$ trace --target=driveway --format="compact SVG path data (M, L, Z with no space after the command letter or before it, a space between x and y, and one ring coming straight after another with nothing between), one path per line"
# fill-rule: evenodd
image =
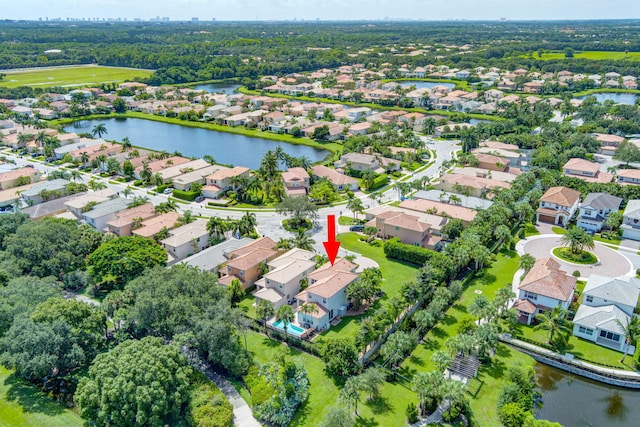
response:
M533 236L518 242L517 250L520 255L527 253L533 256L537 259L551 256L561 264L561 268L569 274L577 270L581 273L581 278L587 278L592 274L602 275L608 277L631 276L635 276L635 270L630 260L623 254L597 242L595 250L591 251L599 258L599 263L595 265L582 265L570 263L559 259L552 255L551 250L561 245L560 241L561 235L551 234Z

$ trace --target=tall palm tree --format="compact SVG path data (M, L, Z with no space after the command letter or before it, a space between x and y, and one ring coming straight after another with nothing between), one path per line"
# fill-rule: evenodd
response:
M204 155L203 158L207 163L211 164L215 164L216 162L213 156L209 155Z
M431 357L431 361L436 365L436 369L440 372L443 373L452 365L453 359L448 353L442 350L436 350Z
M468 312L472 315L478 317L479 322L480 321L487 316L490 305L489 300L483 295L479 295L471 303L468 308Z
M535 265L536 259L532 255L528 254L523 254L519 262L519 268L524 270L525 274Z
M445 380L441 372L437 371L432 371L430 372L419 372L414 375L412 382L412 388L418 394L420 412L423 416L433 409L437 406L442 396L443 386Z
M140 172L140 176L143 181L148 182L150 181L152 175L152 171L148 163L146 161L143 165L142 169Z
M128 137L124 137L122 140L122 152L125 152L131 150L133 146Z
M122 194L123 194L125 198L127 198L134 193L130 187L126 187L123 191L122 189Z
M20 133L17 138L18 146L18 147L22 148L26 146L27 143L33 139L33 135L25 133Z
M593 250L595 247L595 243L593 237L587 233L584 229L577 227L573 227L567 231L567 233L560 238L560 242L564 245L569 246L572 253L576 254L580 254L585 248Z
M319 311L317 305L314 303L305 303L305 304L301 306L299 310L302 314L306 315L305 318L307 318L307 316L312 315L318 312Z
M356 218L356 214L358 214L364 212L364 207L362 202L360 198L353 197L348 200L346 207L349 210L353 213L354 220Z
M218 241L222 239L226 230L226 224L224 220L219 217L214 216L209 219L207 225L207 229L214 240Z
M549 331L548 343L555 346L554 335L558 338L562 344L566 344L567 339L565 335L571 332L571 322L566 319L567 310L564 309L560 306L555 306L552 310L536 315L535 319L539 322L534 328L534 330L540 330L540 329Z
M628 347L634 342L635 342L637 337L640 336L640 319L634 315L627 320L625 324L616 319L617 324L623 329L625 337L625 343L627 347L624 352L622 359L621 358L620 363L624 363L624 361L628 353Z
M294 313L293 309L290 305L286 304L277 309L276 315L276 320L282 322L284 333L285 331L285 340L288 344L288 339L287 330L289 325L293 322L294 318Z
M300 156L302 157L298 158L299 166L305 169L307 169L311 168L312 164L312 161L306 156Z
M253 231L254 231L257 224L256 214L252 212L246 211L244 215L241 218L239 224L239 230L241 234L245 235L249 235Z
M281 249L287 251L293 248L294 246L292 240L293 239L282 238L281 237L277 243L276 248Z
M71 170L69 174L69 176L70 180L74 181L78 181L82 180L82 174L77 170Z
M294 247L309 251L313 251L313 246L316 242L303 230L299 230L293 238L292 243Z
M102 138L102 136L108 134L108 131L104 123L100 123L96 125L92 128L91 134L95 137Z
M83 164L89 163L90 157L87 152L82 152L80 155L80 159Z
M144 196L134 196L131 203L127 206L129 206L129 208L140 206L148 202L149 201L148 197Z
M256 314L259 318L263 320L265 330L265 334L268 336L267 320L271 318L275 315L275 310L272 304L268 301L262 299L258 299L256 306Z
M42 147L45 143L48 135L43 131L39 131L35 139L36 144L38 147Z

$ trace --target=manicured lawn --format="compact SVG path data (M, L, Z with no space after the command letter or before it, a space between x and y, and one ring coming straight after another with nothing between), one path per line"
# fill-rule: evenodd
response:
M540 233L536 228L534 224L530 223L527 223L525 226L525 237L531 237L529 236L539 235Z
M341 242L341 247L361 254L365 257L370 258L377 262L382 273L383 278L382 289L387 295L383 299L390 298L398 294L402 285L406 282L414 280L417 273L417 267L411 264L389 259L385 256L381 241L379 246L374 246L358 240L361 235L354 233L342 233L337 236L337 240Z
M558 234L562 235L567 234L567 230L563 228L559 227L552 227L552 231L556 234Z
M480 293L492 301L499 289L511 282L514 274L518 267L519 258L514 251L503 251L498 254L497 258L490 267L485 270L483 275L472 280L467 287L460 298L447 312L440 324L425 335L423 344L419 345L404 363L400 369L400 373L410 379L415 373L433 370L434 366L430 359L432 355L436 350L444 348L444 344L447 339L458 334L458 329L462 321L467 318L477 320L468 313L466 308ZM532 358L500 343L492 363L481 367L477 379L470 382L471 405L475 420L480 426L500 426L495 409L499 390L508 367L517 364L532 366L535 362ZM415 394L407 394L406 402L416 401Z
M148 70L112 67L90 66L80 66L76 67L50 67L37 70L21 71L19 70L5 71L6 77L0 82L0 86L12 87L25 86L41 87L62 86L89 86L105 82L122 82L126 80L132 80L137 77L148 77L152 72Z
M256 319L257 317L255 307L255 302L256 298L254 297L252 293L255 289L254 287L252 290L248 291L242 301L239 302L238 305L239 308L244 311L247 316Z
M359 224L363 223L359 220L355 219L351 216L339 216L338 220L338 224L341 225L350 225Z
M598 258L592 253L587 251L582 251L578 254L574 254L569 248L563 247L557 247L552 250L553 255L557 256L559 258L572 263L581 264L594 264L598 262Z
M582 339L572 336L568 336L567 345L559 347L558 352L563 353L569 353L582 360L589 362L608 366L612 366L618 369L634 370L631 366L633 358L630 354L625 360L624 364L618 363L624 354ZM546 345L548 341L548 331L542 330L535 331L532 326L522 325L518 325L516 335L522 336L530 340Z
M307 370L310 386L308 399L296 413L291 426L307 426L317 424L324 414L327 408L338 401L339 389L334 379L330 378L324 370L324 363L318 358L292 348L287 347L279 342L268 338L263 335L249 330L247 337L248 347L255 360L261 363L268 363L274 361L277 354L281 349L296 362L305 366Z
M69 409L51 399L31 385L14 376L10 370L0 367L0 426L57 426L64 427L83 426L83 421L81 417Z
M620 238L614 239L604 238L600 233L593 235L594 240L597 241L609 244L618 246L619 245L621 240Z
M583 52L574 52L574 58L580 58L592 60L640 60L640 52L631 52L627 53L623 52L597 51L585 51ZM543 53L542 59L539 57L537 52L533 54L533 58L540 60L562 59L566 58L564 52L557 52Z

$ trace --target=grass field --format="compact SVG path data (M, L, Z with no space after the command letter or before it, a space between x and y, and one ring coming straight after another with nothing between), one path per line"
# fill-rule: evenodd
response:
M629 60L640 61L640 52L631 52L627 53L621 52L597 51L586 51L582 52L574 52L574 58L588 59L591 60ZM564 52L552 52L543 54L541 59L536 52L533 56L536 59L546 60L557 59L564 59L565 57Z
M11 87L25 86L38 87L65 86L86 86L110 82L122 82L126 80L131 80L137 77L148 77L153 71L137 69L95 66L79 66L77 67L49 67L41 69L31 69L22 71L18 70L11 70L3 73L7 75L0 82L0 86Z
M10 370L0 367L0 426L30 426L71 427L83 425L83 420L75 413L49 398L34 387L14 376Z

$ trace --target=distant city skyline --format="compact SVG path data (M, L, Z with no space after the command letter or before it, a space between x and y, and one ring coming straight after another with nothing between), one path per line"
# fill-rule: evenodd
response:
M434 0L327 0L320 2L305 0L21 0L2 10L3 19L49 20L58 19L138 19L147 20L166 17L172 20L190 20L194 18L204 21L215 19L219 21L236 20L250 21L261 20L385 20L500 20L535 20L640 19L640 2L636 0L609 0L605 3L595 0L459 0L455 2L445 2Z

